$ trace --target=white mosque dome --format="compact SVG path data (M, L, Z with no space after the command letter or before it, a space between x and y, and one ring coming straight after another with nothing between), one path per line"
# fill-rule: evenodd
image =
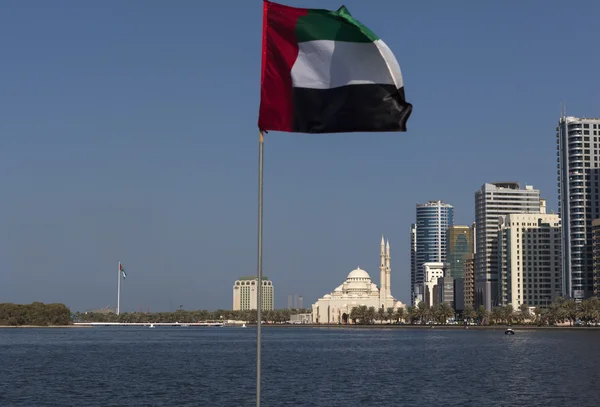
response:
M371 279L368 273L364 270L360 269L360 267L358 267L358 268L352 271L348 274L347 279Z
M380 258L379 281L381 290L371 278L368 272L358 267L350 272L342 284L338 286L330 293L323 295L312 307L313 311L312 316L314 323L347 323L348 316L354 308L363 305L377 309L383 306L387 308L396 307L404 305L391 295L391 290L389 286L391 272L389 243L384 245L383 237L380 247Z

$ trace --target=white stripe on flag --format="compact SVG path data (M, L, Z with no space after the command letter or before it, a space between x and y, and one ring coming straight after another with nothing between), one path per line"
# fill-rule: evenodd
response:
M403 85L400 67L393 53L382 40L378 40L373 43L360 43L325 40L317 40L299 43L299 53L291 72L293 87L320 89L329 89L348 85L375 84L394 85L400 89Z

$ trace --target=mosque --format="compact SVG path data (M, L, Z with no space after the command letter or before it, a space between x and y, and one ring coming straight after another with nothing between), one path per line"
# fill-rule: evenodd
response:
M373 283L367 271L357 268L349 273L344 283L338 287L332 292L323 296L312 307L312 318L314 323L348 323L351 310L356 307L363 305L370 307L387 309L391 307L395 309L406 306L401 302L396 300L391 294L390 265L390 250L389 239L386 243L382 235L380 250L380 289Z

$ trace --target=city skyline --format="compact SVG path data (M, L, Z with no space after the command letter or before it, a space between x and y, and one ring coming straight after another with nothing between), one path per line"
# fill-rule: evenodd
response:
M226 3L167 5L152 1L142 9L132 3L94 5L92 22L89 7L80 4L52 5L36 0L27 5L12 3L3 10L0 38L6 38L2 102L0 176L3 198L0 203L0 265L3 277L0 287L0 301L25 303L34 301L63 302L76 311L116 304L115 261L127 263L129 276L122 286L122 311L135 310L142 304L154 310L168 310L170 302L192 309L231 307L231 283L241 275L253 275L256 268L256 124L259 94L261 3L241 2L233 14ZM551 1L541 15L537 4L483 4L460 8L441 1L435 5L392 3L385 10L354 0L344 3L366 26L374 26L398 58L413 111L406 134L305 136L272 132L265 136L265 190L264 271L277 287L275 307L285 309L287 292L302 292L305 305L313 302L358 263L374 277L380 264L372 256L372 244L384 231L395 249L392 291L401 302L410 303L410 230L416 202L440 199L455 206L454 224L469 225L474 219L473 193L484 183L511 180L536 187L548 201L548 212L557 211L556 130L561 102L567 102L567 114L582 117L600 117L597 101L600 85L594 79L600 68L600 56L589 52L600 32L594 17L600 6L590 2L576 30L558 30L572 6ZM555 56L560 46L586 56L586 63L576 65ZM229 17L231 29L224 30L216 17L198 25L198 17L207 14ZM337 9L340 1L319 1L319 7ZM402 24L388 24L389 15L401 16ZM223 32L218 44L208 34ZM285 4L307 5L305 1L294 0Z

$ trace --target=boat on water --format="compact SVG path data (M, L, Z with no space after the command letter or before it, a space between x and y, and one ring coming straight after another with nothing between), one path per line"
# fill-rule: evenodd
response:
M511 328L507 328L505 332L505 335L514 335L515 333L515 331Z
M149 326L149 328L155 328L155 327L153 323L152 322Z
M242 328L246 328L246 324L244 324L246 323L242 324L241 328L242 326Z

